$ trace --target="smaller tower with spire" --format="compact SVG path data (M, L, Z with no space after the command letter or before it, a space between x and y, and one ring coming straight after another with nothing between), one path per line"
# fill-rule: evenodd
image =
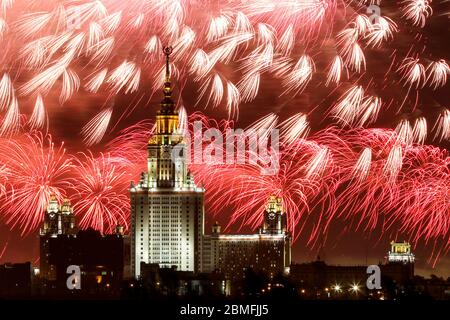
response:
M262 228L262 234L283 234L286 230L286 219L283 207L281 198L274 195L271 195L267 203L264 214L264 220Z
M59 204L56 196L51 194L47 207L44 218L44 222L42 227L40 230L40 235L43 236L57 237L57 235L62 234L66 234L71 235L76 234L77 231L75 223L75 218L71 204L70 200L66 198L63 200L62 205Z

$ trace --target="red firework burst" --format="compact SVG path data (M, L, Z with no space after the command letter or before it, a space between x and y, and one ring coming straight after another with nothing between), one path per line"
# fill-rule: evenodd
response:
M75 166L73 172L74 176L73 191L74 209L77 215L81 217L80 224L81 228L91 227L102 232L109 233L113 232L117 225L121 225L128 229L128 221L130 210L129 199L127 193L130 180L130 176L118 162L116 158L102 154L98 157L95 157L91 154L81 154L79 158L74 159Z
M1 208L7 223L12 227L20 227L22 234L35 230L40 224L43 218L44 212L51 194L60 199L65 195L66 189L72 186L67 177L73 166L71 160L67 157L63 146L55 147L50 136L44 137L40 134L27 134L13 139L2 139L0 146L0 161L3 172L2 176L4 192L1 203Z

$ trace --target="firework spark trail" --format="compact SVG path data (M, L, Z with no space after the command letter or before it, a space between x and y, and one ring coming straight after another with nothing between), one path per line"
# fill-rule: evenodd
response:
M310 130L306 115L302 114L303 113L299 113L291 117L286 120L280 124L281 131L281 135L284 144L288 145L292 145L300 139L307 137Z
M9 107L6 113L2 123L0 127L0 136L12 135L13 134L17 133L19 130L20 122L20 118L18 102L16 98L13 98Z
M6 109L14 98L14 90L13 85L9 76L6 72L5 75L4 73L2 79L0 82L0 109L2 110Z
M413 88L418 89L424 86L426 78L425 67L420 63L418 58L414 59L415 58L406 58L398 69L398 70L402 75L402 79L405 83L405 86L409 86L409 88Z
M372 159L372 151L371 149L366 147L361 154L354 166L353 171L353 176L360 182L366 179L370 171Z
M336 55L330 67L328 73L326 84L327 86L331 83L339 84L339 83L341 79L344 66L342 59L339 55Z
M440 61L429 63L431 64L427 67L428 75L427 80L430 84L432 88L436 89L440 87L444 87L447 82L447 79L450 73L450 68L445 60L441 59Z
M419 144L424 144L425 141L427 136L427 123L425 118L423 117L419 117L421 118L416 119L414 125L412 134L413 136L413 141L414 141Z
M425 26L426 20L433 12L433 11L430 5L431 1L425 0L408 0L404 1L404 5L403 10L404 11L403 16L412 21L414 25L419 26L423 28Z
M395 130L397 134L397 140L396 138L397 143L402 144L411 144L413 141L413 134L412 132L413 130L409 121L405 119L404 119L399 122L399 123L395 129Z
M5 253L9 243L9 241L6 241L6 242L3 247L2 251L0 253L0 260L1 260Z
M345 124L350 124L354 122L355 118L358 114L358 110L359 110L364 98L364 89L360 86L354 86L345 93L339 101L333 108L331 111L334 117Z
M85 133L84 138L85 136L85 141L88 146L98 143L103 137L106 132L110 119L112 115L112 107L104 109L100 112L83 128L82 133Z
M312 75L315 71L315 67L314 62L309 56L304 55L300 57L297 63L292 70L291 74L283 80L284 86L288 89L282 94L288 93L293 91L297 94L303 90L304 90L307 85L311 79Z
M386 17L378 17L378 21L372 25L373 26L369 29L369 33L366 36L366 40L368 45L372 47L381 47L382 43L389 40L393 38L394 33L398 32L397 24L390 19Z
M131 126L120 132L119 136L106 145L106 149L109 153L111 159L116 159L116 163L119 165L127 168L127 172L131 174L132 180L140 176L141 172L145 171L147 160L147 149L146 149L149 137L154 133L154 124L149 121L142 121L132 126Z
M33 129L39 129L43 128L46 116L46 113L44 103L41 95L38 95L36 99L35 105L33 111L33 112L29 120L30 127Z
M450 140L450 110L447 109L442 112L439 116L438 122L436 124L437 130L436 128L436 133L435 138L440 140L438 141L446 140Z

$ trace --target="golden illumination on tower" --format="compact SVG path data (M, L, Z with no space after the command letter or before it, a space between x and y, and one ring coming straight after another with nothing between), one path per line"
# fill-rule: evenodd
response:
M156 118L156 127L155 134L149 139L149 144L166 144L179 143L181 138L177 135L177 131L179 123L179 116L175 108L175 104L172 98L172 88L170 74L170 55L172 52L172 47L165 47L163 51L166 57L165 78L163 89L164 97L160 104L160 110L158 110Z
M396 242L392 241L391 244L391 252L394 253L398 253L402 254L407 253L407 254L411 253L411 246L409 243L405 242Z
M286 230L286 216L285 216L281 198L274 195L271 195L269 198L265 208L262 230L260 231L264 234L283 234Z
M281 212L282 214L283 210L282 202L281 198L274 195L271 195L266 205L266 211L269 212Z
M61 212L67 214L73 213L73 208L72 208L70 200L67 198L66 197L63 201L61 208Z
M388 262L393 262L414 263L415 259L414 255L411 251L411 246L408 242L404 241L405 242L400 242L392 241L391 244L391 249L388 253Z

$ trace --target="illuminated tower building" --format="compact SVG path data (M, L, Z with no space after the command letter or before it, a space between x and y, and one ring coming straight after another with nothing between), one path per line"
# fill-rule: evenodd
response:
M156 263L163 267L176 266L178 270L187 271L197 271L201 270L202 250L202 239L204 224L204 189L195 185L187 167L186 158L186 147L182 134L178 131L179 119L172 96L172 90L169 66L169 56L173 50L168 46L164 50L166 57L166 76L163 90L164 96L156 116L156 129L154 135L148 141L148 171L141 174L141 179L135 186L133 182L130 189L132 226L131 231L131 272L136 277L140 276L140 263Z
M405 264L408 263L414 263L415 259L414 254L411 253L411 246L409 243L405 242L396 242L392 241L391 244L391 249L388 253L388 262L400 262Z

